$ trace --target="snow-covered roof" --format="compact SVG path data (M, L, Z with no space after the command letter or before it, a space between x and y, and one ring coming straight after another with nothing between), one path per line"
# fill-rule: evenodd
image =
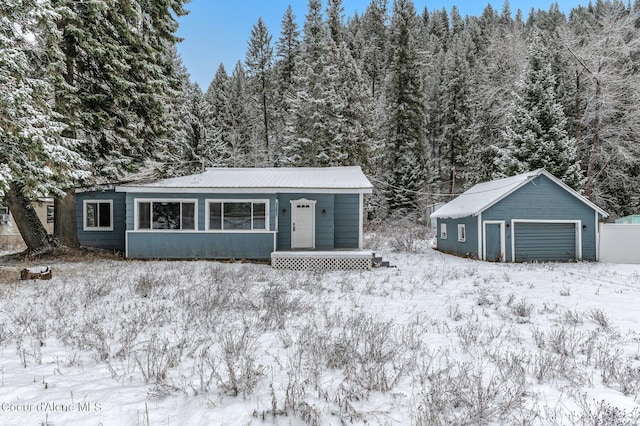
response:
M505 178L477 184L431 214L430 218L458 218L477 215L483 211L490 207L530 181L541 175L544 175L562 187L572 195L598 212L606 218L608 214L549 173L543 169L533 171Z
M141 184L130 184L116 187L117 192L209 192L213 189L217 192L259 193L272 192L299 192L306 191L326 193L344 193L348 192L365 193L372 193L372 184L357 165L352 167L292 168L208 168L202 173L180 177L159 180L154 182Z

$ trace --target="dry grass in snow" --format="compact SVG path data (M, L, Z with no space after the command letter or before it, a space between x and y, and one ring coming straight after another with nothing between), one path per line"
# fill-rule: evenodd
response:
M448 256L429 249L427 233L409 228L400 231L369 233L367 242L398 267L364 272L279 272L266 265L205 262L145 262L95 258L86 262L53 262L54 278L50 281L21 281L6 271L31 264L0 265L0 420L3 425L43 424L58 425L306 424L471 425L634 425L640 423L640 335L639 331L640 270L638 266L589 263L555 264L494 264Z

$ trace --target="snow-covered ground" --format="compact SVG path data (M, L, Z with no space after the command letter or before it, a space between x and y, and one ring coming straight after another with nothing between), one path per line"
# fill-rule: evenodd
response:
M17 269L35 264L0 264L0 424L102 425L295 424L392 424L632 425L640 423L640 266L587 263L557 264L495 264L454 257L431 250L415 233L397 234L392 244L385 237L369 235L369 243L396 267L360 272L303 273L272 270L268 265L239 263L95 260L52 262L52 281L18 281ZM392 251L402 245L414 251Z

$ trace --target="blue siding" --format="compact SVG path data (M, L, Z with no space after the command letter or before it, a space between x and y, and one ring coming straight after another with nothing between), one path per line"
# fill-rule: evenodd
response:
M265 260L269 258L274 246L274 232L267 232L240 233L236 232L192 232L179 231L159 232L149 231L133 232L129 231L127 234L128 258L139 258L190 259L261 259Z
M477 217L472 216L456 219L447 219L437 218L437 248L441 251L467 257L478 258L478 240ZM458 224L465 224L466 241L462 242L458 241ZM447 239L440 239L440 231L442 222L447 224Z
M551 220L581 220L583 226L582 231L582 259L587 260L596 260L596 239L597 225L595 211L589 206L543 175L541 175L526 184L510 195L489 208L482 213L482 220L505 220L508 225L512 219ZM512 252L511 227L506 229L506 257L508 261L512 261ZM565 244L561 239L556 241L552 233L547 233L547 239L546 243L550 252L554 252L554 246Z
M76 203L76 211L79 227L78 233L82 245L125 251L126 244L127 256L133 258L268 259L277 242L277 250L289 250L291 246L291 200L305 198L316 201L315 220L315 250L329 250L337 248L357 248L359 243L359 217L360 207L358 194L310 194L306 193L286 194L239 194L193 193L172 194L158 193L117 193L113 191L79 193ZM206 231L206 199L231 200L238 199L260 200L269 199L269 229L263 232L221 231ZM135 201L141 199L177 199L197 201L197 231L135 231ZM82 232L82 201L88 199L113 199L114 215L114 231Z
M77 192L75 206L78 239L81 246L121 251L125 250L125 193L118 193L113 190L102 191ZM113 231L107 231L97 230L87 231L83 230L84 217L83 205L84 200L113 200Z
M360 210L360 198L359 194L336 194L334 199L335 201L334 224L334 248L359 248Z
M127 256L133 258L211 259L268 259L274 248L274 243L276 204L274 194L240 194L194 193L168 194L160 193L128 193L126 197ZM206 231L206 200L269 200L269 231L249 231L245 232L239 231L228 232L220 231ZM142 199L170 199L197 200L197 232L191 231L135 231L135 201Z
M290 194L278 194L279 211L278 216L279 225L277 241L277 250L291 250L291 201L303 198L311 200L316 200L315 219L315 250L330 250L335 248L334 241L334 235L335 231L334 222L334 194L318 194L296 193Z

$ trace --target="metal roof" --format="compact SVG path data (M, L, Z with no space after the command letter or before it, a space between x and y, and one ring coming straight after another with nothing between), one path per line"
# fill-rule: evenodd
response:
M154 182L141 184L129 184L115 187L117 192L202 192L214 190L218 192L262 193L267 192L347 192L368 193L372 192L372 184L357 165L352 167L282 168L208 168L202 173L179 177L159 180Z
M607 213L581 195L558 179L543 169L533 171L514 176L478 184L461 194L456 198L443 206L430 215L431 218L449 218L453 219L458 218L477 215L495 204L519 188L540 175L544 175L554 182L562 187L572 195L607 218Z

